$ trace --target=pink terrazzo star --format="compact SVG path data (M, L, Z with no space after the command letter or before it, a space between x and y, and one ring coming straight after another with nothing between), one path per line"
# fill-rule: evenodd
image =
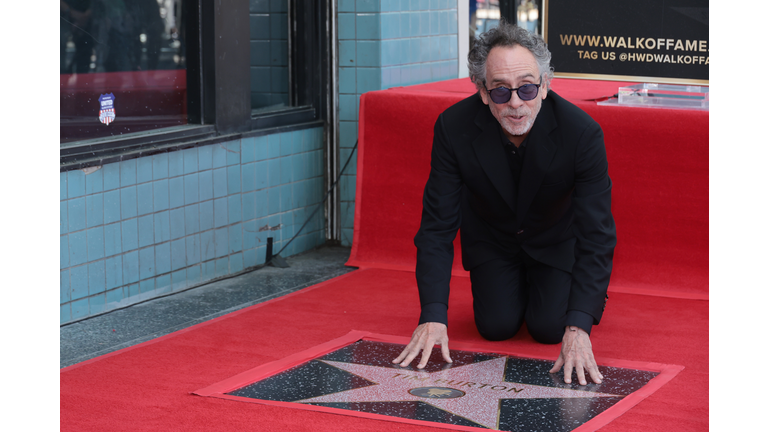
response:
M505 382L504 375L507 357L502 357L431 373L422 371L400 370L391 368L330 361L322 361L327 364L359 376L377 384L369 386L327 395L295 401L302 403L341 402L377 402L420 401L492 429L498 429L500 400L518 398L580 398L615 397L619 395ZM409 393L412 389L415 393L428 396L422 397Z

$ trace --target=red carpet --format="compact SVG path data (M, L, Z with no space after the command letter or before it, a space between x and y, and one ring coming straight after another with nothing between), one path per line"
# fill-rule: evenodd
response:
M190 393L253 368L310 348L346 334L353 329L404 336L412 332L418 312L418 300L412 272L369 269L357 271L305 290L213 320L131 348L63 369L61 373L61 426L64 431L178 431L278 430L283 431L421 431L441 429L339 415L194 396ZM709 302L618 293L612 296L602 324L593 330L593 342L598 363L601 357L681 365L686 368L672 380L631 410L607 425L600 431L706 431L708 424L708 337L706 329ZM449 313L452 341L483 344L491 349L526 352L551 359L558 354L558 347L536 344L525 331L506 342L484 342L474 329L467 278L455 278Z
M408 337L414 329L420 311L413 270L415 253L412 240L418 226L421 194L426 179L433 122L438 113L467 93L467 81L460 80L367 94L362 99L355 238L350 264L368 267L287 296L215 319L148 342L60 370L61 429L67 431L229 431L233 430L286 431L425 431L439 428L196 396L191 392L324 343L355 330ZM619 234L610 299L601 324L593 329L592 341L597 362L602 358L681 365L686 368L664 386L600 431L699 431L708 429L708 251L708 179L707 164L708 118L706 113L601 107L577 100L613 94L618 84L557 80L552 88L585 108L604 128L614 188L614 212ZM504 352L524 352L544 358L556 358L559 347L536 344L524 330L509 342L484 342L474 327L468 277L453 278L448 330L452 341L477 344Z

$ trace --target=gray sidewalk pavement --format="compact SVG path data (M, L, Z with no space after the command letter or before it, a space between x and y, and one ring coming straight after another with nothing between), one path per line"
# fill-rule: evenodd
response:
M60 368L68 366L127 347L141 343L246 307L279 297L355 270L344 266L351 249L337 246L325 246L286 259L291 267L283 269L269 266L232 278L216 281L193 289L152 300L60 327Z

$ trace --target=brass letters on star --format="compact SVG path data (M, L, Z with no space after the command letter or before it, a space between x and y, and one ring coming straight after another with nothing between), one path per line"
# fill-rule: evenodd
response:
M486 383L478 383L465 381L441 379L431 380L431 376L421 377L414 375L410 375L402 373L397 373L392 377L407 380L413 380L422 382L426 381L430 381L435 385L439 384L443 385L454 386L459 388L463 387L467 387L479 389L486 389L498 391L503 391L519 393L526 389L522 388L516 388L507 385L510 383L506 383L494 385Z

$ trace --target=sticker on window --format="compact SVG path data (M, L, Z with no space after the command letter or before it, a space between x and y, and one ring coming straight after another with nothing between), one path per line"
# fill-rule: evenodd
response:
M102 124L108 125L115 120L114 96L112 93L100 95L99 100L100 104L99 119Z

